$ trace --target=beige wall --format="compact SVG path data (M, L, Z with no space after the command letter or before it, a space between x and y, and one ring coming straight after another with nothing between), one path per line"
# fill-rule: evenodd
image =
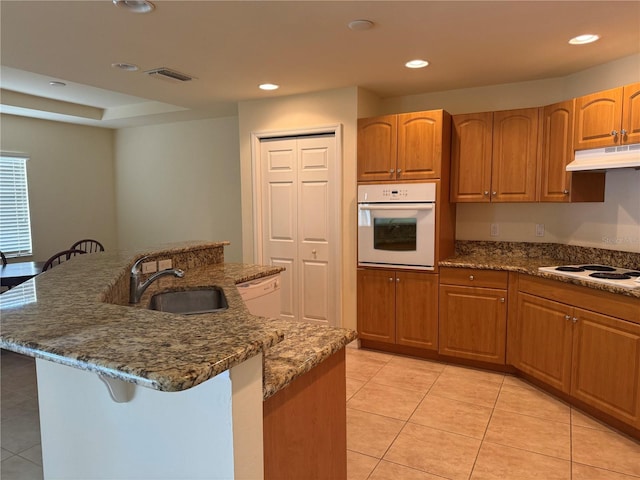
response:
M108 249L117 249L115 202L115 189L113 165L113 130L9 115L1 115L1 147L2 151L26 153L30 158L27 167L33 246L33 259L43 261L59 251L69 248L73 242L87 237L97 239Z
M240 174L238 143L237 117L223 118L119 129L115 136L116 201L119 230L118 235L120 248L129 249L185 240L230 241L231 245L225 248L225 260L241 262L242 254Z
M640 252L640 172L628 169L620 171L611 171L607 173L605 202L581 204L457 204L457 238L469 240L521 241L530 242L555 242L636 252ZM453 114L540 106L593 92L640 81L640 55L634 55L566 77L514 84L492 86L379 100L378 114L395 113L443 108ZM535 237L535 224L545 224L546 233L544 237ZM498 237L489 237L490 223L498 223L500 233Z
M342 162L342 257L342 284L343 296L342 309L343 325L354 329L356 325L355 267L356 263L356 165L355 161L356 145L357 88L353 87L310 94L245 102L239 104L240 155L242 183L242 211L243 253L244 261L252 263L254 256L253 225L253 195L251 147L251 132L280 131L341 124L343 129Z

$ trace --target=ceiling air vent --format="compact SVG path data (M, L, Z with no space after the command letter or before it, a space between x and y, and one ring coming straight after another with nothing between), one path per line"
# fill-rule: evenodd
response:
M162 67L151 70L144 72L149 75L156 78L167 80L175 82L185 82L190 81L194 78L187 75L165 67Z

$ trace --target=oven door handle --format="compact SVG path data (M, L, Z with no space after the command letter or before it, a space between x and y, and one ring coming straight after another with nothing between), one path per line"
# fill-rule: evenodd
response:
M433 203L429 203L425 204L401 205L359 205L359 210L370 210L368 211L383 210L389 211L392 210L398 211L409 210L431 210L435 207Z

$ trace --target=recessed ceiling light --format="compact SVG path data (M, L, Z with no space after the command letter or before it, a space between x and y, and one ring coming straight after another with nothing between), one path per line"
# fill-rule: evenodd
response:
M429 62L425 60L420 59L417 59L409 61L404 65L408 68L415 69L423 68L429 65Z
M50 80L49 85L57 87L62 87L66 86L66 83L59 81L51 81Z
M359 20L354 20L349 23L348 26L351 30L358 31L362 31L371 29L374 25L373 21L362 19L357 19Z
M149 1L145 0L112 0L115 5L123 8L131 12L136 13L148 13L155 9L155 5Z
M580 45L585 44L592 43L600 39L599 35L595 34L583 34L570 39L568 43L574 45Z
M258 85L260 89L269 91L270 90L275 90L279 88L279 85L269 83L265 83L265 84Z
M133 72L138 70L138 66L134 64L124 63L113 63L110 65L114 68L121 69L121 70Z

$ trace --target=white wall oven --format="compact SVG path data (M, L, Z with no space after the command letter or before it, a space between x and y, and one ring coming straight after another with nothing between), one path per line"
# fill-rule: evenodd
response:
M436 183L416 183L414 184L375 184L358 186L358 266L396 268L422 270L434 270L435 246Z

